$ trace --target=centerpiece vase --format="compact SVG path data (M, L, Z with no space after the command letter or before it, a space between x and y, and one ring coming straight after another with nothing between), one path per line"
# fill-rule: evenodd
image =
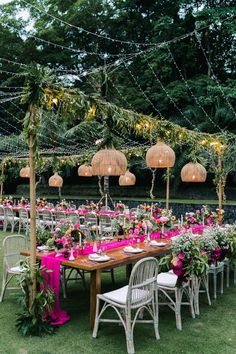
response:
M98 242L94 241L93 246L93 252L96 253L98 249L97 247L97 243Z
M71 246L69 260L71 261L75 260L74 253L73 255L74 251L74 248L72 247Z

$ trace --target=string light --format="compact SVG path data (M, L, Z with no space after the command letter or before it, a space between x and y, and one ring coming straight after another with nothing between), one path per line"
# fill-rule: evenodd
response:
M148 103L149 101L149 103L158 114L161 117L162 116L160 110L156 107L155 106L153 103L146 94L141 87L136 78L132 73L127 64L128 63L123 62L125 67L133 79L133 80L139 89L142 94L145 98Z
M195 37L197 41L199 46L201 49L206 60L208 66L212 74L212 77L215 82L216 82L219 89L223 97L227 103L234 115L236 118L236 113L233 108L226 95L225 95L223 90L212 68L212 66L208 57L207 56L205 51L203 47L201 42L199 33L196 30L195 32Z
M166 45L166 47L174 64L180 75L180 76L184 83L186 87L189 91L191 95L200 109L202 110L208 120L223 133L224 132L222 128L212 120L210 116L209 116L205 110L199 102L188 83L185 79L182 73L182 72L179 67L175 60L175 59L168 45Z
M26 67L26 64L21 63L17 62L4 58L0 57L0 61L4 61L10 64L16 65L22 67Z
M72 24L54 15L53 15L47 11L44 11L43 9L36 6L32 4L25 0L20 0L29 6L35 9L40 13L42 13L63 24L76 29L81 32L83 32L89 35L95 36L95 37L123 44L135 45L136 47L139 46L160 46L164 44L162 43L148 43L129 41L122 40L103 35L90 31L78 26ZM182 35L171 40L165 43L174 43L187 37L192 35L194 32L193 30L192 32ZM210 24L202 27L197 30L200 31L210 27L213 23ZM223 22L227 20L226 18L225 20L221 20L221 22ZM236 15L232 15L231 18L235 16Z
M151 70L153 74L163 90L174 106L179 112L184 119L195 129L199 131L199 130L184 114L180 108L179 108L174 100L164 86L159 78L155 72L153 68L150 64L147 58L146 57L144 58L147 63L148 66Z

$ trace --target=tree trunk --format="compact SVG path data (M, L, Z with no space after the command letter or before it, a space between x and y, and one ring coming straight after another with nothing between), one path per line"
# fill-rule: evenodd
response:
M35 175L35 159L34 142L34 138L31 133L29 140L29 155L30 177L30 259L31 275L30 298L30 308L34 301L36 294L36 275L35 271L36 257L36 198ZM30 124L34 125L35 116L37 108L34 106L30 106Z

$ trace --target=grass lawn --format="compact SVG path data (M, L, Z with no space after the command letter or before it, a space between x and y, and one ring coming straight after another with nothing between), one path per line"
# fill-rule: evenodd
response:
M108 354L119 354L126 353L126 344L123 327L115 324L102 324L97 340L92 338L88 320L89 302L89 277L86 290L78 283L70 282L68 292L68 299L61 301L62 307L70 313L71 321L63 326L52 336L24 338L18 333L15 327L16 313L21 311L17 301L17 295L7 291L4 302L0 304L0 354L81 354L85 353ZM152 325L137 324L134 335L135 346L136 352L142 354L146 353L171 354L179 353L190 354L235 354L236 342L235 330L236 320L235 316L236 300L236 288L231 281L231 285L229 289L225 289L224 295L218 295L217 300L212 300L212 306L207 306L205 295L200 295L200 309L201 315L195 319L191 319L189 308L183 308L182 315L183 331L178 331L175 326L174 313L165 307L160 309L160 341L155 340ZM124 269L115 269L117 287L126 283ZM111 289L110 274L103 274L103 290ZM6 234L0 231L0 245ZM0 252L0 270L2 270L2 246Z

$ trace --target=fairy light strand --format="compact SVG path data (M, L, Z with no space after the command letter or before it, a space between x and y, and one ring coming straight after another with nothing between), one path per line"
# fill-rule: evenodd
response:
M202 51L208 66L212 74L212 77L215 82L216 82L219 89L223 97L227 103L230 108L230 109L236 118L236 113L233 108L233 107L229 101L226 95L225 95L223 90L219 82L219 81L214 72L211 64L209 58L208 58L204 49L201 42L199 34L196 30L195 33L195 37L198 43L198 44Z
M186 88L187 88L194 100L198 106L203 112L208 120L223 133L225 131L217 124L216 124L208 114L204 108L199 102L188 83L185 79L183 75L181 70L176 62L174 57L168 45L166 45L166 49L167 49L170 56L175 66L178 71L181 78L184 83Z
M40 13L42 13L61 23L62 24L66 25L69 27L77 29L78 31L86 33L87 35L91 35L101 39L108 40L112 42L116 42L122 44L124 44L133 45L137 47L140 46L158 46L163 45L163 41L162 43L149 43L130 41L121 40L116 38L111 38L113 37L103 35L87 30L82 27L74 25L54 15L53 15L47 11L45 11L41 8L29 3L29 2L25 0L20 0L30 7L35 9ZM174 43L179 40L181 40L190 36L195 32L193 30L192 32L176 37L173 39L165 43ZM202 27L197 30L201 31L212 26L212 23L210 24ZM226 18L225 20L221 20L221 22L223 22L227 20ZM230 16L234 18L235 15Z

